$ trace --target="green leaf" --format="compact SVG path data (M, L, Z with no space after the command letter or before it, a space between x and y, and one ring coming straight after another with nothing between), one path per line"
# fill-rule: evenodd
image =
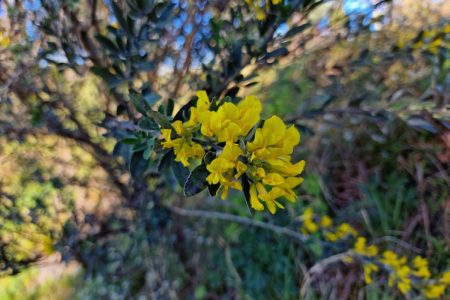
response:
M124 80L124 79L113 74L106 69L101 67L95 66L94 65L91 69L92 72L106 81L110 88L112 89L116 87L121 84Z
M161 158L158 165L158 172L162 172L170 168L171 164L175 157L173 151L169 151L165 153Z
M255 135L257 129L259 128L261 121L258 121L255 125L250 131L245 138L246 143L247 142L252 141Z
M196 105L196 100L192 99L189 102L183 106L175 115L173 119L174 121L178 120L182 121L186 121L189 118L190 114L190 109Z
M165 108L163 104L162 103L158 106L158 110L157 111L162 114L165 115L166 115L165 110Z
M207 186L206 178L209 174L209 172L206 167L206 166L203 162L202 164L196 167L190 174L184 186L184 192L185 196L189 197L197 194L204 190Z
M406 121L409 126L416 129L421 130L427 131L433 133L437 133L438 131L438 129L431 123L423 118L415 116L411 117Z
M181 187L184 187L188 178L190 174L189 169L183 166L182 163L178 162L173 160L171 164L172 169L175 176L177 180Z
M216 156L215 152L211 151L209 151L204 155L203 160L203 162L207 165L211 163L216 157Z
M237 86L231 88L226 92L225 97L228 97L235 98L237 94L238 93L240 88Z
M149 112L148 110L148 115L158 124L163 128L168 129L172 129L173 131L173 128L170 122L167 117L159 112L151 110Z
M145 14L147 14L151 12L153 8L154 4L154 0L138 0L139 7L142 9Z
M127 109L126 105L122 104L119 104L117 107L116 111L116 115L118 116L125 115L127 113Z
M255 211L251 206L250 199L250 194L249 190L250 188L250 184L246 175L244 174L241 178L242 186L244 194L247 207L249 211L252 216L254 215Z
M138 112L145 116L147 115L147 110L145 106L144 105L145 103L141 95L138 95L140 94L130 92L130 99L134 106Z
M290 38L302 32L308 28L312 26L311 25L310 23L306 23L292 28L285 34L284 38Z
M146 102L149 106L151 106L157 101L161 98L161 96L157 94L153 93L147 93L149 94L144 94L143 97Z
M158 125L156 124L154 120L146 117L143 117L138 123L140 128L144 130L153 130L155 131L159 129Z
M265 59L268 59L278 57L284 56L288 54L288 51L286 47L281 47L283 48L279 48L273 51L268 53L265 55Z
M118 6L116 2L112 1L111 0L111 4L114 15L117 21L121 28L127 30L128 28L126 21L122 13L123 10Z
M151 61L145 61L137 63L136 62L136 67L140 70L146 72L148 72L154 69L155 66L153 62Z
M160 12L158 19L160 19L157 21L162 22L167 21L168 17L171 15L172 11L176 4L170 3Z
M117 142L114 147L112 154L113 159L114 158L118 158L117 157L121 156L122 149L124 145L122 144L124 143L118 142Z
M107 37L106 36L98 35L95 37L102 47L114 53L119 52L120 50L114 42Z
M171 116L173 112L174 108L174 101L173 99L169 99L167 105L166 110L166 114L167 116Z
M139 140L139 143L134 144L133 148L133 152L139 152L144 151L147 147L147 143L145 141Z
M146 161L147 160L149 159L153 149L155 143L155 139L152 138L147 141L146 147L143 153L143 157Z
M126 138L121 140L120 142L128 145L133 145L139 142L139 139L135 137L130 137L132 138Z
M205 165L207 165L211 163L216 157L215 152L210 151L208 152L207 152L203 158L203 161ZM220 186L220 184L219 183L215 184L211 184L207 183L208 190L211 196L215 196Z
M142 176L146 170L148 166L148 161L143 159L143 151L138 151L140 152L134 152L131 158L129 168L132 178L138 178Z
M215 184L208 184L210 183L207 184L208 190L211 196L215 196L216 195L219 188L220 188L220 184L219 183Z

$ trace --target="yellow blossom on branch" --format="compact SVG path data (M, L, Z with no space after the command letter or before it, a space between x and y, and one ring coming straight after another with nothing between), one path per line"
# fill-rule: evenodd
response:
M413 263L415 270L411 273L415 276L427 279L431 276L431 274L428 267L428 261L425 259L419 256L418 256L414 258Z
M448 271L447 271L443 273L441 279L440 277L440 282L448 286L450 286L450 270Z
M379 269L380 268L376 265L372 263L369 263L364 265L364 277L366 284L371 284L372 282L371 274L374 272L377 272Z
M254 96L248 96L242 101L236 105L229 102L225 103L219 107L217 111L212 111L204 110L204 103L209 102L205 92L202 91L198 93L201 106L198 105L195 111L196 117L201 125L201 133L206 136L216 138L218 142L237 142L238 137L247 135L251 128L258 122L262 107L262 106L258 99Z
M164 139L161 144L163 148L168 149L173 149L175 156L175 161L181 162L187 168L190 164L189 160L194 158L195 159L199 159L204 156L205 152L202 146L192 140L192 136L196 129L196 119L195 121L196 114L192 113L189 121L183 123L179 120L175 121L171 124L173 129L162 129L161 132L162 136ZM194 109L198 110L203 109L204 105L199 98L197 102L197 108ZM173 139L171 138L174 133L175 138Z
M376 256L378 253L378 248L374 245L367 246L366 244L367 242L366 238L362 237L358 237L355 243L354 248L355 253L365 256L370 257Z
M226 198L230 189L243 190L249 205L253 210L262 211L265 207L273 214L280 208L285 208L279 199L284 198L293 203L297 197L294 190L304 179L300 177L305 165L304 159L294 164L291 159L294 148L300 141L300 134L294 126L287 126L278 116L273 116L264 121L260 119L263 104L254 96L250 95L236 103L224 101L215 101L213 105L205 91L198 91L196 106L190 108L190 118L184 122L178 120L163 124L161 145L163 149L173 149L176 161L180 162L186 167L199 167L198 162L203 166L200 173L208 172L203 180L209 188L214 190L213 194L220 193L222 200ZM330 223L325 219L324 224ZM204 160L207 155L208 159Z

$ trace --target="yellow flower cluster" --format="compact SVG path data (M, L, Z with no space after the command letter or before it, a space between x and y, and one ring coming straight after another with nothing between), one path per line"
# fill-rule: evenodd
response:
M366 284L371 284L373 281L373 275L383 270L389 274L388 287L395 287L402 293L406 295L414 290L420 293L427 299L439 299L445 294L446 290L450 285L450 270L445 272L439 276L432 276L427 259L420 256L416 256L409 262L406 256L399 256L394 252L390 250L380 251L376 245L369 245L367 239L359 235L355 228L347 223L342 223L333 229L333 220L327 215L322 216L316 215L311 208L306 208L301 216L302 226L299 230L304 234L312 234L320 231L328 242L335 242L347 237L354 237L356 239L349 255L344 258L342 262L349 263L353 263L355 258L362 262L364 279Z
M372 281L371 274L379 271L381 266L389 272L388 287L396 286L401 293L408 294L414 288L422 292L425 297L431 299L439 298L444 294L447 287L450 286L450 271L445 272L438 279L430 280L431 276L427 260L423 257L417 256L412 260L410 266L406 256L399 257L395 252L389 250L384 251L381 256L378 256L378 249L375 245L367 246L365 238L359 237L355 243L353 251L358 255L363 257L365 283L370 284ZM351 263L351 260L346 261Z
M346 223L342 223L337 227L335 231L327 231L323 234L325 235L325 239L330 242L335 242L349 236L357 236L357 232L350 224Z
M303 224L302 228L300 229L303 234L312 234L318 231L319 230L319 226L318 225L314 220L314 213L312 209L307 207L301 217Z
M329 216L325 215L320 217L315 215L311 208L306 208L301 217L302 222L302 226L299 230L304 234L312 234L320 230L322 231L323 235L327 241L331 242L335 242L350 236L357 236L357 232L351 225L347 223L343 223L338 226L334 229L333 227L332 229L333 221Z
M362 237L358 237L355 243L354 248L355 253L369 257L373 257L377 255L378 253L378 249L375 245L367 246L367 242L366 238Z
M266 12L269 8L269 1L264 1L263 5L260 0L246 0L245 1L255 12L256 16L258 20L264 20L266 17ZM270 1L273 5L277 5L283 2L282 1L282 0L272 0Z
M436 280L432 283L427 284L423 290L423 292L424 296L430 299L434 299L439 298L444 294L446 289L450 286L450 270L445 272L440 276L440 278Z
M162 129L163 140L161 144L165 149L173 148L177 161L188 167L191 159L201 158L205 153L204 148L213 145L222 149L216 151L216 156L206 167L210 174L205 180L211 185L218 184L222 199L227 197L229 189L243 190L241 181L244 175L249 184L250 203L252 208L259 211L264 210L264 204L272 214L276 212L277 208L284 208L278 199L283 196L290 201L296 201L296 195L292 190L304 180L297 176L303 171L305 164L303 160L293 164L290 159L294 148L300 141L300 134L294 126L287 126L278 116L273 116L265 121L260 129L256 127L260 124L261 102L254 96L248 96L236 104L229 102L224 103L215 110L210 109L211 103L205 91L197 92L198 99L196 107L191 108L190 118L187 122L175 121L172 125L173 129ZM193 134L199 132L198 138L203 144L194 141ZM171 139L174 133L176 138Z
M297 129L293 126L287 127L278 116L273 116L265 121L262 128L256 129L254 139L246 144L247 159L249 163L247 170L247 175L252 183L250 186L250 198L251 206L256 210L263 210L263 206L260 200L263 201L271 213L275 213L277 207L284 208L276 199L284 197L293 203L297 199L293 189L303 182L303 178L297 176L302 173L306 162L302 160L294 164L291 161L291 155L295 146L299 144L300 140L300 135ZM270 190L266 190L268 186Z
M450 49L450 25L446 25L441 28L435 28L430 30L424 31L422 36L419 40L415 40L411 47L414 49L418 49L427 50L435 55L439 53L439 48L443 48Z
M195 126L191 126L191 119L187 122L176 121L172 123L173 130L171 129L162 129L161 132L165 140L162 144L163 148L173 148L175 156L175 161L181 162L185 167L189 166L189 159L194 158L202 158L205 153L203 147L199 144L192 141L192 134L195 129ZM173 131L174 131L177 137L174 139L172 139L172 135Z

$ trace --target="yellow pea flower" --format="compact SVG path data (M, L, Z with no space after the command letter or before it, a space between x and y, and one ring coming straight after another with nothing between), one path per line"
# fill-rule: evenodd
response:
M236 167L237 171L235 178L237 179L245 170L247 166L242 163L238 161L238 157L243 153L239 146L235 143L227 142L223 150L211 163L207 165L207 169L210 173L206 179L209 184L216 184L225 179L223 174Z
M186 129L183 126L182 122L177 121L172 124L174 128L177 135L181 135L182 137L174 139L171 138L172 133L172 129L162 129L161 132L162 136L164 139L161 144L163 148L168 149L173 148L175 156L175 161L181 162L187 168L190 164L188 159L195 158L202 158L204 154L204 148L199 144L194 142L189 138L182 136L187 133Z
M224 173L233 168L235 165L234 163L227 160L221 157L217 157L219 158L214 159L211 163L207 165L207 169L210 173L210 175L208 175L206 179L209 184L216 184L224 180L223 172Z
M337 228L337 233L340 238L350 235L357 236L358 233L357 232L350 224L346 223L341 223Z
M376 265L372 263L368 263L363 266L364 273L364 277L366 284L371 284L372 282L371 274L374 272L377 272L379 269L380 268Z
M445 272L441 275L440 282L446 285L450 285L450 270Z
M247 143L248 150L253 153L252 159L256 157L257 158L263 160L275 159L292 154L294 148L300 141L300 135L297 129L293 126L287 128L283 121L278 116L273 116L266 120L262 128L258 128L255 133L254 141Z
M446 287L444 284L428 284L423 291L424 296L429 299L434 299L439 298L444 294Z
M274 214L276 211L277 207L283 209L284 209L284 205L275 200L285 195L284 191L281 188L277 187L273 187L270 191L264 194L260 194L259 198L266 202L265 203L270 213Z
M378 249L375 245L367 246L366 245L366 238L362 237L358 237L355 243L354 248L355 253L366 256L371 257L376 256L378 253Z
M351 235L353 236L357 236L357 232L350 224L346 223L342 223L336 228L335 232L328 231L324 233L325 238L327 241L334 242L336 241L344 238Z
M409 277L411 271L409 267L405 265L402 266L397 268L391 273L388 283L389 286L393 286L393 285L396 280L397 284L397 288L404 294L408 293L411 289L411 280Z
M338 240L339 239L337 235L335 233L331 232L325 232L324 235L325 239L330 242L334 242Z
M255 184L252 184L250 187L249 194L250 192L250 203L252 208L258 211L260 211L264 210L264 208L263 204L259 201L257 193L257 189Z
M239 111L238 124L241 128L246 135L259 120L262 109L262 105L257 96L249 95L237 104L237 107Z
M301 230L303 234L311 234L315 233L319 229L318 225L314 222L313 217L314 219L314 213L312 209L313 208L307 208L303 213L301 217L301 218L303 222L303 226Z
M256 173L259 177L264 178L266 175L264 168L259 167L256 172Z
M172 140L171 137L172 130L170 129L163 129L162 128L161 133L165 141L162 142L163 149L164 148L172 148L176 145L178 146L179 143L181 143L180 139L178 139Z
M286 177L283 183L279 184L278 187L280 187L285 193L284 197L288 200L292 202L296 202L297 196L293 190L296 187L304 181L304 179L299 177Z
M247 165L240 161L239 160L236 164L236 171L237 171L235 175L235 178L238 179L247 169Z
M403 266L406 262L406 257L401 257L400 259L397 255L397 254L390 250L387 250L383 252L383 257L379 261L388 266L389 266L395 270L396 270Z
M304 224L304 231L302 232L306 233L304 234L309 233L311 234L317 232L318 228L319 229L317 224L314 221L310 220L305 220L303 226Z
M186 123L190 126L195 126L203 116L209 112L210 101L207 95L206 91L198 91L196 94L198 98L197 100L196 107L192 107L190 111L191 111L190 118Z
M236 162L239 156L243 154L243 152L239 146L240 145L238 145L234 143L228 142L225 146L222 152L219 156L227 160L232 162Z
M314 215L314 212L312 208L309 207L305 209L303 213L301 218L303 219L301 220L312 219Z
M283 159L269 159L267 161L272 169L284 175L285 176L296 176L302 173L304 169L306 162L302 160L295 164L293 164L287 160Z
M263 178L262 182L265 184L273 186L276 186L281 184L285 182L285 181L284 177L277 173L269 173L268 175Z
M236 105L232 103L226 103L220 106L217 111L211 111L203 112L201 116L197 118L201 124L201 131L203 135L210 137L215 136L219 142L235 142L241 136L245 136L258 121L262 108L260 101L254 96L247 96L246 98ZM202 96L204 99L204 94Z
M331 224L333 223L331 218L328 216L326 215L322 217L320 221L320 226L324 228L328 228L333 225Z
M404 294L408 293L411 289L411 280L409 278L405 278L407 279L400 280L397 284L398 289Z
M430 278L431 274L428 267L428 261L425 259L419 256L416 256L413 261L413 265L416 270L414 272L413 270L413 275L415 275L415 276L427 279Z
M395 281L399 290L404 294L408 293L411 289L411 280L409 276L411 275L411 269L406 265L406 257L398 258L397 254L389 250L388 250L383 253L383 258L378 261L392 268L388 283L389 286L393 286Z
M229 189L233 189L237 190L242 191L242 186L240 182L232 179L233 178L230 178L222 177L222 179L220 182L220 186L219 190L221 190L221 199L224 200L227 198L229 191Z

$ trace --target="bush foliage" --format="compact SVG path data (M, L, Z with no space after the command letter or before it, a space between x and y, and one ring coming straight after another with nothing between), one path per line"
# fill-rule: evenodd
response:
M444 299L450 296L449 241L449 190L450 136L449 132L450 6L446 1L317 1L313 0L293 1L38 0L0 2L0 299L404 299Z

